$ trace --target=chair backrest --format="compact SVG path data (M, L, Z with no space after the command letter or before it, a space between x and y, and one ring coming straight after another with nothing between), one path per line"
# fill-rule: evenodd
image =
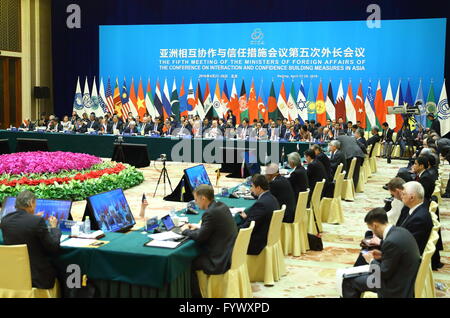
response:
M27 245L0 245L0 264L1 268L0 273L0 289L23 290L32 290L31 272Z
M321 182L317 182L314 189L311 199L311 205L313 210L318 211L319 211L319 209L321 198L322 192L325 184L325 180L324 178Z
M334 176L334 179L333 179L335 182L337 178L342 171L343 167L343 165L341 162L336 169Z
M338 178L337 178L334 190L333 198L340 198L342 194L342 189L343 181L345 176L345 172L342 172Z
M308 200L309 190L306 191L302 192L299 193L299 194L297 202L294 220L294 223L301 223L306 216L307 200Z
M431 201L429 208L430 213L433 212L431 213L436 213L438 207L438 203L434 201Z
M422 296L427 285L427 280L431 280L428 284L432 286L431 290L429 292L435 295L434 286L433 274L431 268L431 258L435 251L436 247L436 243L439 238L437 231L432 231L422 256L421 264L420 264L415 283L415 297L420 297ZM429 297L431 295L425 295Z
M357 158L353 158L351 162L351 163L349 171L347 178L347 180L353 179L353 176L356 164Z
M267 246L269 246L273 245L279 241L280 240L280 236L282 224L283 219L286 208L284 204L280 210L275 210L273 213L269 228L267 242Z
M233 249L232 258L231 269L235 269L239 267L246 262L248 246L250 241L251 235L255 225L255 221L252 221L249 227L240 229L235 242Z
M373 146L373 150L370 154L370 156L371 158L376 156L380 150L381 144L382 143L378 142Z

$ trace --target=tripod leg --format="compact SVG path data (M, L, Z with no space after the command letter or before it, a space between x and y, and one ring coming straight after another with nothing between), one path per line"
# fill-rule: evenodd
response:
M173 191L170 179L166 168L165 172L167 176L167 178L171 191Z
M161 173L159 177L157 185L155 190L153 198L154 197L155 197L157 190L161 180L162 174L163 176L163 171L161 171Z

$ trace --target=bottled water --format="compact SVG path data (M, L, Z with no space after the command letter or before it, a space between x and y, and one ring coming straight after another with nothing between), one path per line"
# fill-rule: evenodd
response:
M91 230L90 223L90 221L89 216L86 216L86 218L84 222L84 233L89 234Z

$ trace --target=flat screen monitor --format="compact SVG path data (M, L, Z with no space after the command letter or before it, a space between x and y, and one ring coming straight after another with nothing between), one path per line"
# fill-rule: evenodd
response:
M199 165L184 170L184 172L190 187L193 192L199 185L203 184L212 185L204 165Z
M117 189L91 196L88 199L88 207L89 205L92 216L95 220L91 221L94 226L93 230L101 230L104 232L119 232L128 230L136 224L135 220L125 197L122 189Z
M58 224L70 218L70 214L72 203L72 201L66 200L37 199L36 200L36 204L35 215L41 215L46 221L51 216L55 216L58 220ZM11 213L12 212L16 211L15 205L16 199L15 197L6 197L3 203L2 208L0 215L2 218Z
M172 230L175 226L175 225L170 215L167 215L165 216L161 219L164 225L168 231Z

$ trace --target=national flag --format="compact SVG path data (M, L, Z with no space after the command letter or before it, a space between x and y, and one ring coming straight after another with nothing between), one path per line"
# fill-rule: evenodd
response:
M407 89L405 99L404 101L408 104L407 105L408 108L412 108L414 106L413 101L412 93L409 80L408 81ZM412 115L409 120L409 124L411 131L415 130L416 128L416 122L414 117Z
M292 81L288 99L287 103L289 119L292 120L294 120L298 118L298 111L296 102L295 89L294 85L294 81Z
M170 99L170 95L167 83L167 77L164 82L164 87L162 97L163 112L164 120L168 119L172 114Z
M150 82L150 79L148 79L147 87L146 92L145 102L147 111L150 116L154 119L159 116L159 114L155 106L154 99L152 93Z
M303 81L302 79L298 94L297 101L297 113L301 124L303 125L308 118L308 106L305 92L304 87Z
M203 104L202 97L201 89L200 84L200 80L198 80L197 87L196 95L195 97L196 107L195 105L196 115L197 113L202 121L204 119L206 115Z
M382 92L380 81L379 79L378 81L377 88L376 92L374 105L375 107L375 111L376 117L380 125L382 125L385 121L386 123L386 111L384 106L384 102Z
M133 115L133 117L135 117L139 115L138 110L137 99L135 91L134 78L132 78L132 81L130 89L129 97L129 101L130 109Z
M426 109L423 92L422 84L422 80L420 80L418 90L416 95L416 99L414 105L414 106L419 108L420 114L421 115L415 115L416 122L421 125L422 125L423 128L426 128L427 121L426 114Z
M213 116L221 119L224 118L224 114L226 110L226 109L223 105L221 99L219 82L217 79L213 100Z
M76 89L75 93L73 105L73 111L77 112L77 116L81 116L83 112L83 98L81 90L79 77L78 76L77 81Z
M263 81L261 81L261 83L258 96L258 117L260 120L263 119L265 123L268 123L268 110L266 105L264 101L263 88Z
M392 92L390 80L389 79L385 98L384 107L386 114L386 122L388 123L389 127L393 129L395 126L396 128L396 118L394 114L388 114L387 111L388 107L390 107L394 106L394 100Z
M433 80L432 81L431 79L430 86L427 98L426 109L426 113L429 114L431 113L435 115L436 117L437 111L437 107L436 102L434 89ZM430 127L431 126L431 122L427 117L427 123L426 127Z
M92 91L91 98L91 111L94 112L96 117L99 117L104 115L104 113L102 109L99 104L99 100L97 88L95 78L94 76Z
M192 78L191 78L189 83L187 99L188 106L187 111L188 109L188 115L192 115L192 116L196 115L196 109L195 111L196 104L196 100L194 91L192 83Z
M353 123L357 122L356 121L355 101L353 95L351 80L348 85L347 94L345 99L346 119L347 122L350 121Z
M213 107L212 109L213 104L209 85L209 81L207 80L205 88L204 96L203 100L203 104L205 115L208 119L211 119L213 114Z
M402 91L401 84L401 80L399 80L398 88L397 89L396 96L394 102L394 106L402 106L404 105L404 101ZM395 131L397 132L402 128L404 120L402 114L397 114L395 115L396 121Z
M124 114L123 111L121 96L119 86L118 80L116 77L116 81L113 98L114 108L114 112L117 113L118 117L122 119L122 120L126 120L127 116L127 114Z
M356 115L356 120L361 122L360 126L363 128L366 128L366 113L363 94L362 82L360 81L357 94L355 103Z
M243 120L247 118L247 120L249 115L248 112L248 105L246 93L245 82L243 78L242 82L239 100L239 113L238 111L239 117L237 116L239 119L238 123L240 124Z
M158 78L157 80L154 98L154 105L159 117L163 118L163 108L161 92L160 83Z
M108 110L113 116L115 112L115 106L113 96L114 96L113 93L111 85L110 78L108 78L108 80L106 92L106 102Z
M137 101L136 103L138 114L142 120L143 116L144 117L147 112L145 98L142 81L142 79L139 80L138 91Z
M445 80L445 78L443 84L441 91L439 101L437 108L438 112L438 118L440 122L441 134L441 136L445 136L450 130L450 117L449 108L446 89Z
M92 107L92 103L90 95L88 83L87 76L86 76L84 88L83 99L83 113L87 113L89 115L92 110L91 107Z
M254 123L253 122L254 119L258 119L258 103L256 94L255 87L253 79L252 78L252 82L249 95L248 104L248 111L250 123Z
M336 99L335 107L336 111L336 116L335 120L338 121L339 118L342 118L345 122L346 116L346 111L344 94L343 89L342 80L340 80L340 82Z
M269 98L268 99L267 105L269 114L269 118L275 121L277 120L279 115L278 110L274 85L274 82L272 81Z
M327 96L325 102L325 104L327 119L334 120L335 120L336 116L336 112L333 93L331 80L330 80L327 91Z
M131 106L128 92L127 89L126 80L124 77L124 82L123 82L121 99L122 103L122 108L123 114L127 120L128 116L128 115L131 111L132 104Z
M284 82L284 80L283 79L281 86L277 102L277 106L279 111L283 117L288 119L289 117L289 112L287 106L287 100Z
M104 87L103 79L101 77L100 83L98 100L100 109L101 109L104 114L105 114L109 111L108 106L106 103L106 97Z
M224 113L224 117L226 115L228 110L229 110L229 103L230 103L228 91L226 80L224 80L224 83L221 97L221 101L222 107ZM228 118L226 117L225 117L226 119Z
M316 112L315 97L314 95L312 81L310 83L308 95L307 99L308 109L308 120L315 120L316 118Z
M174 79L170 98L171 110L176 119L179 119L180 117L180 103L177 90L175 77Z
M322 85L322 81L320 81L317 95L316 100L316 122L321 124L322 126L326 125L326 111L324 95Z
M179 100L180 106L180 117L184 115L187 119L188 113L188 101L186 92L184 84L184 78L182 78L182 82L180 88Z
M236 85L235 84L235 80L233 79L232 89L231 94L229 106L228 108L232 111L233 115L236 116L236 123L238 123L240 122L239 111L239 99L237 93Z
M371 131L373 127L378 125L375 113L375 109L374 105L375 101L375 97L373 93L372 84L370 80L369 82L367 92L365 100L365 107L367 119L367 130Z

